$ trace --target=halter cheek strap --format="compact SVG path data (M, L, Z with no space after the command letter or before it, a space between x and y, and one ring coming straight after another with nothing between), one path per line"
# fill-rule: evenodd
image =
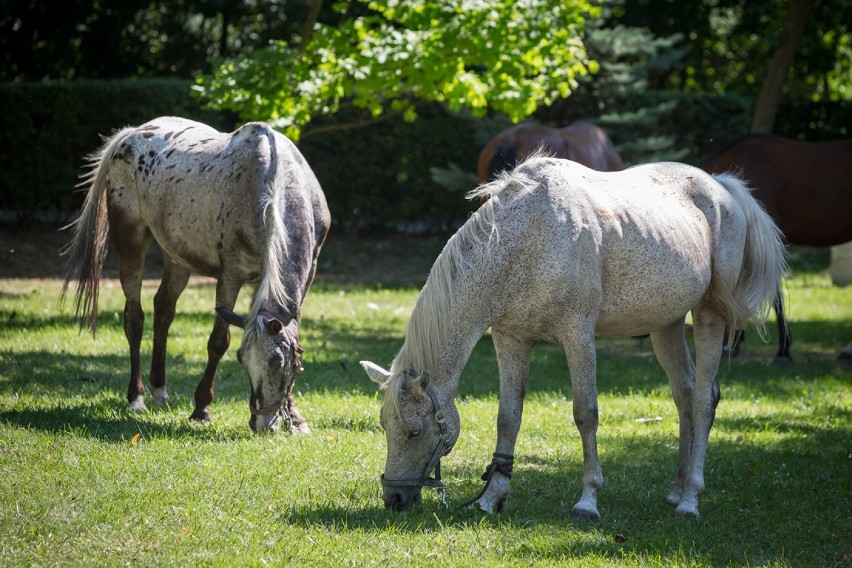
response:
M390 480L385 478L384 474L381 475L381 482L383 486L392 487L434 487L441 497L441 507L448 508L445 489L441 480L440 465L440 459L449 449L449 437L446 431L445 418L432 387L427 387L426 391L435 408L435 417L441 432L440 437L431 459L421 475L417 479L397 480ZM434 468L435 477L429 477Z

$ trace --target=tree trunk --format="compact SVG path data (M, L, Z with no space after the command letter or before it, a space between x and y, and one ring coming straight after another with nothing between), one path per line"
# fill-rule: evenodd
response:
M322 0L313 0L307 17L302 30L301 39L299 50L303 52L310 39L313 31L314 26L318 18L322 5Z
M795 54L806 26L817 0L790 0L790 8L785 21L782 35L769 64L767 76L762 86L756 102L751 128L751 132L762 133L772 133L775 117L785 83L794 59Z

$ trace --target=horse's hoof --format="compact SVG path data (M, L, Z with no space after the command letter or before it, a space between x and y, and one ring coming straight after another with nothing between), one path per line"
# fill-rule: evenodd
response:
M776 355L774 359L774 363L786 364L794 362L791 356L780 355Z
M169 396L165 387L161 387L159 388L153 388L153 394L155 403L160 406L171 407L171 401Z
M295 424L291 430L292 434L310 434L312 433L309 427L306 422L301 422L303 423Z
M476 502L482 511L489 514L501 513L503 511L507 498L506 496L501 496L496 498L484 496L477 501Z
M205 408L206 409L197 409L190 415L189 419L192 420L207 423L211 422L211 418L210 415L209 410Z
M592 521L596 521L600 520L600 513L596 510L592 510L582 509L575 506L572 510L571 515L572 518Z
M675 511L676 515L680 517L687 518L696 518L696 519L700 517L697 507L693 507L681 504L677 507Z
M145 404L143 396L139 396L134 400L130 402L128 407L130 411L137 412L146 412L149 410Z

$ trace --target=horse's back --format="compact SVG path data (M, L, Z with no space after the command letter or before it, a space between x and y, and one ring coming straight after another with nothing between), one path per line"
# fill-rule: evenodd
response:
M790 243L814 246L828 246L852 240L852 225L849 221L849 212L852 208L852 140L828 142L804 142L771 135L749 134L704 162L701 167L711 173L735 172L749 183L754 195L766 208Z
M248 123L232 133L222 133L206 125L178 117L161 117L139 127L124 139L110 158L110 186L109 207L112 230L121 233L148 231L174 261L204 275L220 276L225 259L239 269L242 277L250 280L258 277L261 261L263 210L270 197L272 185L282 185L283 198L294 203L293 210L324 226L313 233L324 235L328 227L328 211L319 183L307 163L291 141L264 123Z
M652 331L677 320L698 303L709 288L716 242L708 217L719 215L719 206L731 208L731 201L721 186L700 170L681 164L656 164L613 173L598 172L567 160L539 159L520 166L515 172L530 179L529 189L499 195L498 230L501 242L520 251L506 253L514 259L510 270L526 274L523 290L516 291L521 315L510 318L519 326L524 319L531 321L544 317L541 329L558 328L566 313L586 315L594 320L597 335L632 335Z

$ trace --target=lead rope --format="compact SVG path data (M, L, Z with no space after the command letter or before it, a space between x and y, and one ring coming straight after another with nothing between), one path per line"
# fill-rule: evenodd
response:
M488 488L495 472L498 472L510 479L512 476L514 455L494 452L492 460L480 478L486 482L482 490L472 499L462 504L460 507L467 507L478 501L484 495ZM498 459L503 460L503 463L497 463Z

